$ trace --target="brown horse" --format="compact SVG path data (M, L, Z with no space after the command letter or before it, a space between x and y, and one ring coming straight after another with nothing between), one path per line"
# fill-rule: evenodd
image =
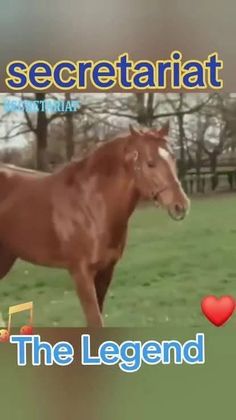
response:
M105 296L112 278L114 267L121 256L125 245L129 218L140 199L149 199L167 209L173 219L183 219L189 207L189 201L184 192L177 177L174 158L166 137L168 133L167 126L159 131L137 132L131 127L129 134L107 143L99 148L84 160L72 162L53 174L44 174L8 169L0 169L0 278L4 277L9 271L17 258L39 265L65 268L71 273L89 326L97 327L102 325L102 311Z

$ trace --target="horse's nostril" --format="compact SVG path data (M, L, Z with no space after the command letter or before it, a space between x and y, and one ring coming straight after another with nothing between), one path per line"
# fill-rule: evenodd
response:
M187 213L187 208L183 205L185 204L181 205L176 203L169 207L168 212L172 219L177 220L175 221L180 221L184 219Z
M169 215L175 220L179 221L184 219L184 218L186 214L186 209L180 205L178 204L174 204L173 207L168 210Z
M184 210L179 204L175 204L174 208L176 213L180 213L184 212Z

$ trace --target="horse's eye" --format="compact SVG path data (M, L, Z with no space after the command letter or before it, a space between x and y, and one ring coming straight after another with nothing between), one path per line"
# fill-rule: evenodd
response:
M148 161L147 164L149 168L154 168L156 166L154 161Z

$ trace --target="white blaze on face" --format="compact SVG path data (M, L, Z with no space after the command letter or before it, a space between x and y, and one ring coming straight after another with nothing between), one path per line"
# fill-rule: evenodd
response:
M176 172L173 159L171 153L171 152L166 149L162 147L159 147L158 150L159 157L163 159L167 164L169 170L172 175L175 179L176 181ZM169 176L169 175L163 173L162 176L167 177L165 176ZM166 183L166 178L165 181Z
M164 159L164 160L169 161L170 157L170 153L164 148L160 147L158 149L159 156Z

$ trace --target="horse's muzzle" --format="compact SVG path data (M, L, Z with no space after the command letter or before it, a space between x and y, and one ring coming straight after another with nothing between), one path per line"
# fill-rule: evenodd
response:
M188 208L182 207L179 205L177 204L174 206L169 207L168 212L169 216L174 220L176 221L180 221L184 219L188 213Z

